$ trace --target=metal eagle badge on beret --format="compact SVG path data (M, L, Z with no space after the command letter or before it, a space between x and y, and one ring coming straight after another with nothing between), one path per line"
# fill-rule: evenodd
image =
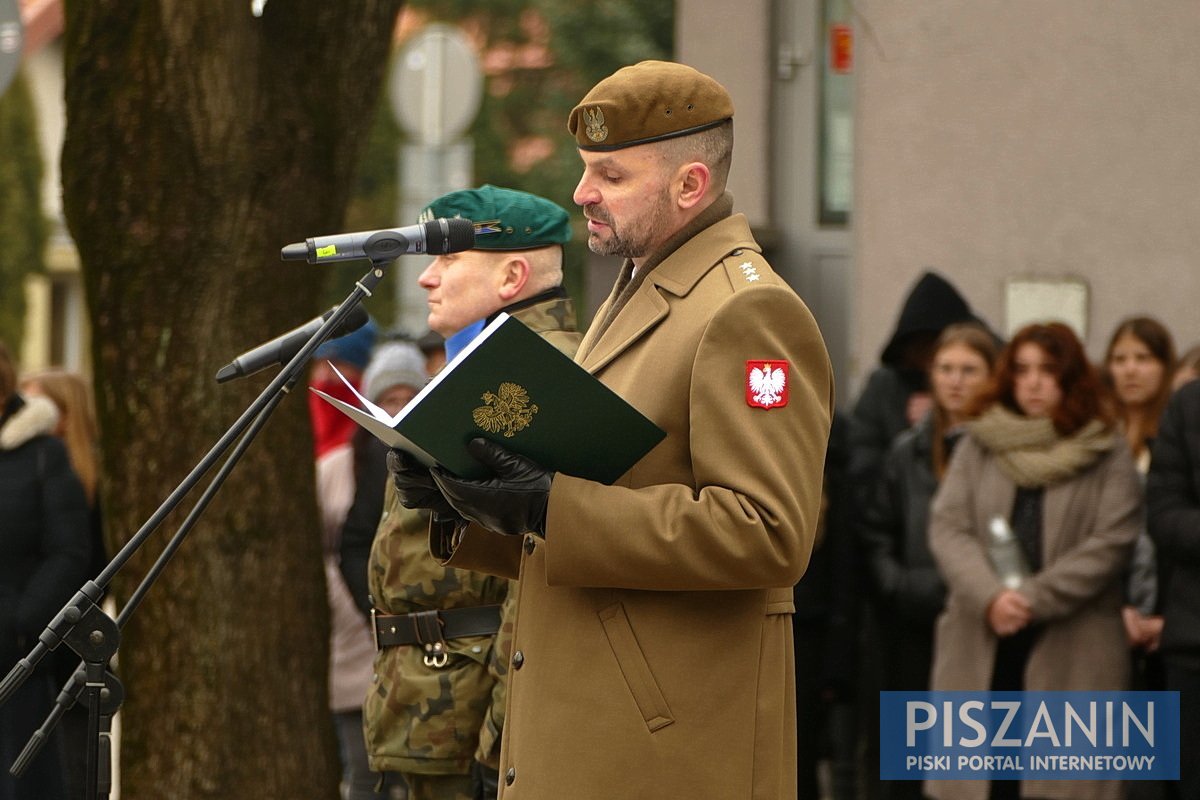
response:
M604 141L607 137L609 132L605 122L603 111L599 107L583 110L586 126L586 135L593 142L599 143Z
M767 409L780 408L787 405L789 395L788 372L788 362L773 360L755 360L746 362L746 372L745 387L747 404L752 407Z

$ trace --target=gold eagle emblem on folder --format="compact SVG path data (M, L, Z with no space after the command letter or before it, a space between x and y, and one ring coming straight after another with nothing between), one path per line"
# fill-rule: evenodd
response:
M475 408L472 413L474 422L483 430L490 433L501 433L505 438L510 438L531 424L533 417L538 411L538 405L530 403L529 395L526 389L519 385L511 382L502 382L496 392L486 392L480 397L486 405Z

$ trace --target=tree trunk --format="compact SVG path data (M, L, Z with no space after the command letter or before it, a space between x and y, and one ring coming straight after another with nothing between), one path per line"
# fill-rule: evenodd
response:
M214 372L243 350L307 320L319 311L320 276L315 266L279 262L281 245L339 229L359 151L377 104L400 0L269 0L260 19L251 14L251 2L75 0L67 3L65 44L67 125L62 168L65 215L80 253L92 323L98 408L103 436L105 526L112 551L129 540L269 380L261 376L218 387ZM286 398L123 632L118 671L126 689L121 760L122 798L335 798L338 768L327 698L328 616L313 486L312 445L304 391ZM111 584L120 607L199 496L202 483Z

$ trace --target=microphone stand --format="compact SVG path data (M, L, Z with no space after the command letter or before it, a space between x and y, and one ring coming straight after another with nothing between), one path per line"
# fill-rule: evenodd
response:
M290 392L299 376L294 376L280 392L275 394L240 440L181 525L123 607L115 622L118 630L105 637L105 647L89 647L80 666L63 687L56 699L55 706L14 762L10 771L15 776L21 776L48 740L50 732L83 692L99 690L99 719L97 725L91 718L93 699L89 692L89 722L88 775L97 773L97 787L88 787L86 797L93 798L100 794L106 797L111 793L111 720L123 701L123 687L113 673L106 670L106 665L115 652L119 634L190 531L285 394ZM81 628L77 628L68 637L68 644ZM95 674L103 676L98 686ZM93 742L100 752L93 753Z
M87 799L93 800L100 790L100 743L102 734L107 745L109 728L101 725L101 717L107 726L123 700L123 686L105 667L119 646L120 630L168 562L276 406L290 390L314 352L364 297L370 296L385 274L385 266L396 258L378 259L371 252L371 268L330 316L208 452L93 581L87 581L44 629L32 651L16 663L0 685L0 705L6 703L48 653L64 642L84 660L82 665L62 689L50 714L11 767L9 773L19 777L42 746L52 728L80 694L80 674L89 709L89 741L87 759ZM198 482L238 438L242 439L122 610L117 624L98 604L109 582ZM111 754L106 752L105 797L111 780Z

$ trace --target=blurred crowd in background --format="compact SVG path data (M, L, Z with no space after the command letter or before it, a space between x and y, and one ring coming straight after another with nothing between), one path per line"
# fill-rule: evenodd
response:
M1111 331L1105 351L1092 361L1071 327L1055 322L1026 325L1005 341L942 276L929 271L910 289L878 364L835 422L827 459L824 527L807 574L794 588L801 798L1199 797L1195 773L1184 757L1182 782L1057 782L1057 788L1031 782L879 781L879 690L1182 690L1182 752L1196 752L1197 602L1193 586L1200 531L1177 515L1200 512L1191 466L1199 457L1193 432L1171 428L1169 403L1198 404L1177 390L1197 378L1200 346L1180 350L1172 333L1152 316L1131 314Z

